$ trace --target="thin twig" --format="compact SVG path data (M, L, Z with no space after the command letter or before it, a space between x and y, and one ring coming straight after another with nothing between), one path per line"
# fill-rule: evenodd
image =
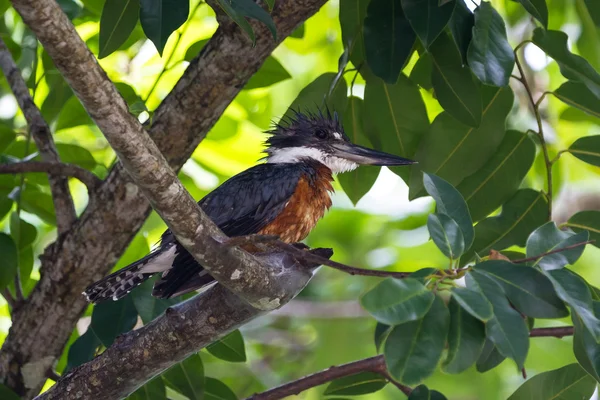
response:
M552 337L561 338L567 336L572 336L574 333L574 326L568 326L566 327L556 327L540 328L536 328L531 330L529 336L532 337Z
M17 302L8 288L6 288L2 290L2 295L5 299L6 301L13 310L17 304Z
M23 162L8 164L0 164L0 174L33 173L37 172L46 173L53 176L70 177L75 177L87 186L89 193L99 186L103 181L89 171L76 165L71 164L47 162L31 162Z
M524 263L537 260L548 255L562 252L567 251L571 249L590 244L595 242L595 240L586 241L577 243L565 247L553 250L534 256L522 259L512 260L512 263L518 264L519 263Z

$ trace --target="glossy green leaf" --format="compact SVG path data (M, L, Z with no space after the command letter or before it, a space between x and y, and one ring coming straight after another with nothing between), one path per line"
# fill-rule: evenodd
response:
M167 400L166 389L163 381L161 377L156 377L148 382L138 389L127 398L127 400Z
M600 74L582 57L571 53L568 47L567 42L568 38L567 34L561 31L546 31L541 28L537 28L534 32L532 41L558 63L562 74L568 79L585 84L590 91L597 97L600 98Z
M427 221L427 225L429 233L433 241L442 252L447 257L453 260L458 259L465 249L465 242L462 231L456 221L444 214L430 214Z
M9 388L6 386L2 384L0 384L0 397L4 400L17 400L21 399L18 395Z
M219 380L210 377L206 377L205 380L204 396L204 400L237 400L238 398L235 394L226 384Z
M593 136L588 136L577 139L568 149L569 153L581 160L592 165L600 166L600 135L595 135Z
M400 382L407 385L414 385L422 381L433 373L441 357L445 346L449 325L449 312L444 303L439 297L435 297L433 304L427 314L421 319L395 326L388 336L384 346L384 355L389 373Z
M130 331L134 326L137 320L137 313L130 295L117 301L110 301L101 303L95 306L93 310L90 328L105 347L109 347L120 334Z
M520 370L522 369L529 347L529 332L525 323L519 312L512 308L505 296L502 288L494 279L484 272L475 270L467 273L467 286L480 291L488 300L492 305L494 314L493 318L486 322L486 337L490 339L497 347L501 354L514 360Z
M141 9L139 14L140 22L145 34L154 44L158 52L161 56L168 39L172 33L176 30L188 19L189 9L189 0L140 0L140 5Z
M548 222L534 231L528 238L526 248L526 253L527 257L534 257L552 251L566 248L588 240L589 236L587 230L576 234L570 231L563 231L557 228L554 222ZM537 260L532 264L537 265L544 269L554 269L561 268L569 264L574 264L580 257L584 250L585 246L579 246L563 251L546 255Z
M535 144L527 135L517 131L509 130L497 150L492 156L478 171L464 179L457 187L467 203L472 217L474 221L479 221L504 204L514 195L533 163L536 153Z
M463 179L479 170L495 154L505 135L505 121L513 103L513 94L509 87L500 88L485 86L482 91L484 108L483 115L479 128L470 127L458 121L447 112L443 112L436 117L431 126L420 142L415 158L420 163L411 171L410 190L409 195L411 199L423 195L419 170L434 174L446 180L453 185L457 186Z
M428 53L423 53L419 58L417 62L411 71L410 76L411 81L415 82L422 88L430 91L433 87L431 80L432 68L433 69L431 55Z
M175 390L186 397L191 400L203 400L205 387L204 369L202 360L198 354L194 354L181 362L173 366L163 373L162 376L167 386Z
M414 31L415 31L425 48L428 48L444 29L448 23L453 12L454 7L454 3L450 2L443 5L439 5L439 0L401 0L402 8Z
M345 80L341 79L335 87L330 96L329 93L331 85L336 76L336 73L325 73L314 80L306 86L301 91L285 113L285 117L293 117L295 111L304 113L311 112L317 112L326 108L330 109L328 110L341 112L346 109L348 99L347 96L347 86Z
M381 167L368 166L362 167L346 173L338 175L338 179L344 191L355 205L372 187L380 173ZM373 146L364 134L363 125L364 105L362 99L353 96L348 98L348 104L343 115L343 124L345 132L353 143L372 148Z
M18 252L17 247L11 237L4 233L0 233L0 254L2 254L2 261L0 265L0 290L2 290L11 283L17 272L18 264Z
M429 310L434 300L434 294L416 280L410 278L401 280L391 278L387 278L379 283L372 289L360 298L361 305L380 322L390 325L396 325L422 318Z
M269 13L252 0L217 0L217 2L229 17L237 24L241 27L251 40L255 44L255 35L253 29L246 19L247 18L255 19L265 24L271 33L274 39L277 40L277 33L275 24Z
M246 357L244 341L242 334L239 330L235 330L205 348L206 350L214 356L226 361L235 362L245 362L247 358Z
M369 67L365 63L365 43L363 31L364 31L364 22L367 12L367 6L371 0L340 0L339 17L342 35L342 42L344 48L348 48L349 59L354 66L360 66L361 75L367 79L370 73Z
M423 179L424 187L429 195L433 197L436 202L436 206L438 213L446 214L456 222L462 232L464 240L464 249L470 248L474 238L474 232L473 225L468 208L464 200L458 191L448 182L434 175L423 173Z
M466 262L472 259L475 253L483 256L488 254L491 249L498 250L503 250L513 245L524 246L530 233L547 220L548 213L547 202L543 193L528 189L521 189L509 200L502 206L502 211L498 216L487 218L478 223L475 228L475 239L472 248L461 259Z
M494 278L494 280L502 286L507 297L514 306L525 315L536 318L562 318L569 314L564 304L556 294L552 284L539 270L528 266L518 266L507 261L501 260L491 260L477 264L473 270L482 271Z
M554 96L569 105L587 113L588 114L600 118L600 103L595 95L582 83L569 81L562 84L558 89L553 92ZM600 160L600 149L598 157Z
M457 296L453 295L448 306L450 313L450 325L448 339L448 355L443 364L443 369L445 372L455 374L463 372L476 362L480 355L485 341L485 328L483 323L474 317L461 306L457 300ZM490 315L491 313L491 304L490 306Z
M590 332L583 323L581 318L575 313L572 314L572 319L574 327L573 346L573 351L575 356L579 363L596 381L600 382L600 347ZM600 301L594 301L593 306L596 317L600 317Z
M140 1L136 0L107 0L104 5L100 21L99 40L99 58L104 58L116 50L127 40L138 21L140 10Z
M411 391L410 395L408 396L408 400L448 400L445 396L439 392L435 390L430 390L427 386L423 385L419 385Z
M94 358L97 348L102 344L94 333L92 329L88 328L84 334L75 340L75 341L69 348L67 365L64 372L66 372L80 365L92 360Z
M287 70L281 65L277 59L270 55L265 61L261 68L253 75L243 89L249 90L250 89L267 87L290 78L292 77Z
M461 55L462 64L465 65L467 61L467 51L472 39L473 34L472 33L475 22L473 13L469 9L465 3L465 0L455 0L456 2L452 16L449 22L449 26L452 37Z
M432 78L432 84L437 98L443 108L457 120L471 127L477 127L481 124L482 116L482 95L479 87L473 79L470 68L463 65L459 51L454 43L447 34L441 33L430 48L433 63Z
M476 363L476 367L477 371L481 373L485 372L494 368L507 358L500 353L495 345L488 339L486 339L481 353Z
M335 395L341 396L348 395L359 395L373 393L380 390L387 384L387 380L379 374L371 372L362 372L357 374L336 379L329 384L323 394L328 396Z
M377 322L374 334L374 340L377 353L380 349L385 340L391 331L392 327L388 325Z
M154 284L156 279L149 279L134 289L132 291L130 295L138 314L142 320L144 324L147 324L157 317L164 313L166 309L178 302L178 298L170 299L160 299L151 295Z
M507 400L527 400L531 399L542 400L562 400L589 399L593 394L596 388L596 383L594 379L585 372L579 364L574 363L558 369L542 373L535 376L528 380L515 391Z
M97 163L90 151L84 148L77 145L71 144L61 143L57 143L56 147L62 162L70 164L74 164L86 169L90 170L94 168L97 164Z
M504 20L493 7L490 2L482 1L480 5L476 8L474 13L475 19L475 25L473 29L473 37L467 52L467 59L470 67L474 74L485 84L495 86L505 86L507 85L515 63L514 53L512 48L508 42Z
M37 237L37 230L35 226L27 222L20 218L17 213L13 212L10 217L10 232L16 246L19 250L29 246L34 242Z
M590 239L595 241L591 244L597 247L600 247L600 211L591 210L589 211L583 211L579 212L573 216L569 219L566 225L570 228L576 232L589 231Z
M536 19L547 29L548 25L548 9L546 4L546 0L512 0L521 4L527 11L532 16Z
M366 59L373 73L385 81L392 84L396 82L403 67L411 55L416 36L404 14L400 2L393 0L371 0L367 8L367 13L364 23L364 34Z
M559 297L569 305L572 309L581 319L586 328L591 334L596 342L600 344L600 320L594 313L592 296L589 288L584 279L568 269L557 269L553 270L542 271L551 281Z
M456 287L452 289L452 298L467 312L474 317L484 322L485 322L493 318L493 311L492 304L478 291L473 290L466 288Z

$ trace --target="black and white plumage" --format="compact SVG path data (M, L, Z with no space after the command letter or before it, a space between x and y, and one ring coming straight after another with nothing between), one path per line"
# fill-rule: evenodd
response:
M201 200L199 204L203 210L227 236L233 237L259 233L278 234L284 241L295 242L303 240L331 204L328 193L331 189L331 173L339 173L354 169L360 164L381 165L406 165L413 161L351 144L336 115L308 114L297 113L287 124L279 124L270 132L271 136L267 139L266 163L257 165L229 179ZM91 285L84 293L90 301L95 303L110 299L116 300L125 296L134 288L155 274L160 273L161 277L154 285L153 296L167 298L201 288L215 281L177 241L168 229L162 236L160 246L147 256Z

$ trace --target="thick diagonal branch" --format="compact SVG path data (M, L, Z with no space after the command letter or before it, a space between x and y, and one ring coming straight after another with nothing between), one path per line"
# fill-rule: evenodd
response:
M27 122L30 134L34 140L41 156L44 161L56 163L60 162L57 150L54 144L50 130L47 124L33 100L17 66L4 42L0 37L0 66L14 94ZM77 217L71 195L69 191L67 179L61 176L48 176L56 214L57 227L59 234L65 233L70 229Z

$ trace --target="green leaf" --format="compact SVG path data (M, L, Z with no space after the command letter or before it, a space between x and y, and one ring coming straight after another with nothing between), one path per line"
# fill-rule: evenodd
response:
M546 4L546 0L512 0L519 3L536 19L547 29L548 25L548 9Z
M556 90L551 93L560 100L569 105L585 112L590 115L600 118L600 103L595 95L582 83L569 81L564 83ZM600 150L598 156L600 159Z
M339 17L342 35L342 41L344 48L348 49L349 58L353 65L360 68L361 75L366 79L370 77L371 72L368 66L365 62L365 41L363 33L364 29L364 21L367 14L367 10L370 0L340 0Z
M244 341L242 334L239 330L235 330L205 348L206 350L214 356L226 361L235 362L245 362L247 358L246 357Z
M119 48L128 38L137 24L138 18L140 11L140 0L106 0L103 9L100 21L99 40L99 59L103 58L109 55Z
M543 193L528 189L521 189L509 200L502 206L502 211L498 216L487 218L478 223L475 228L475 239L472 248L462 258L463 262L470 261L476 253L482 255L487 255L491 249L502 250L513 245L524 246L528 236L535 229L546 221L548 214L547 202Z
M509 87L499 88L484 86L483 91L483 102L485 106L481 123L479 128L470 127L456 120L447 112L440 113L433 122L430 129L424 136L420 142L415 158L420 163L411 172L410 188L409 195L411 199L423 195L419 168L423 171L434 174L446 180L451 184L457 186L463 179L479 170L495 154L505 135L505 121L513 103L513 94Z
M581 318L575 313L572 314L572 319L574 327L573 346L573 351L575 356L579 363L596 381L600 382L600 347L590 332L584 325ZM596 317L600 317L600 302L594 300L593 306Z
M419 282L411 278L399 280L400 279L387 278L379 283L372 289L360 298L361 305L380 322L389 325L396 325L420 319L428 312L435 298L434 294Z
M70 128L82 125L93 125L93 122L86 110L81 104L78 98L72 95L66 102L58 115L56 126L56 131Z
M300 39L304 38L305 32L305 25L306 24L302 23L288 36L292 38Z
M428 48L444 29L448 23L453 12L454 4L450 2L443 5L439 5L439 0L401 0L402 8L413 29L418 36L425 48Z
M64 372L66 372L93 359L96 353L97 348L102 344L94 333L92 329L88 328L84 334L76 339L74 343L69 348L67 365Z
M430 49L433 64L432 77L432 84L437 98L444 110L461 122L469 126L477 127L481 124L482 116L482 97L480 89L472 77L471 71L468 67L463 65L458 49L446 33L441 33Z
M257 88L267 87L287 79L291 78L291 76L287 70L281 65L277 59L270 55L265 61L261 68L250 79L243 89L247 90Z
M6 386L2 384L0 384L0 397L4 400L19 400L20 398L16 393Z
M503 260L491 260L477 264L473 270L483 271L489 276L493 277L496 282L500 284L511 303L520 311L525 315L536 318L562 318L569 314L564 304L556 294L552 284L539 270L528 266L518 266Z
M497 347L501 354L514 360L520 370L522 369L529 347L529 332L524 320L516 310L512 308L505 296L502 287L497 283L487 274L481 271L473 270L467 274L467 287L479 290L488 300L492 305L494 314L493 318L486 322L486 337L490 339Z
M140 0L141 9L139 14L141 25L146 35L154 44L158 52L161 56L168 39L172 33L176 30L188 19L189 11L189 0Z
M336 379L329 384L323 394L326 395L336 395L340 396L349 395L360 395L372 393L380 390L387 384L387 380L379 374L371 372L362 372L357 374Z
M32 187L27 187L21 194L21 206L23 210L36 215L45 222L51 225L56 225L56 219L53 202L51 195L40 191Z
M3 124L0 124L0 152L3 152L11 143L15 141L16 138L16 134L13 129Z
M82 147L73 144L57 143L56 146L62 163L74 164L86 169L91 170L97 165L97 163L90 151Z
M562 231L557 228L554 222L548 222L534 231L528 238L526 248L526 254L528 258L537 256L552 251L565 248L580 243L587 241L589 236L588 232L584 231L577 234L569 231ZM585 247L586 246L582 245L571 249L544 256L535 261L533 265L538 265L544 269L553 269L562 268L568 264L574 264L580 257Z
M481 373L485 372L494 368L507 358L500 353L495 345L487 338L484 344L483 349L476 363L476 367L477 371Z
M465 65L467 61L467 56L468 48L471 42L473 34L472 33L475 22L473 13L469 9L463 0L456 0L456 4L451 18L449 22L449 26L452 37L461 54L462 65Z
M442 252L445 255L452 260L457 259L461 256L465 249L465 242L461 229L455 220L444 214L430 214L427 221L427 225L429 233L433 241Z
M600 166L600 135L595 135L593 136L588 136L577 139L568 149L569 153L581 160L592 165Z
M163 381L160 376L151 380L138 389L127 398L127 400L167 400L166 389Z
M364 35L366 59L373 73L385 81L392 84L396 82L401 71L411 55L416 37L399 3L394 0L371 0L367 8L367 13L364 23Z
M147 324L160 315L168 308L178 302L178 298L168 299L160 299L151 295L154 284L156 279L149 279L131 291L131 298L138 313L144 324Z
M13 212L10 217L10 229L11 235L15 243L18 250L23 249L29 246L34 242L37 237L37 230L35 226L27 222L20 218L17 213Z
M473 290L466 288L456 287L452 289L452 298L467 312L474 317L484 322L485 322L493 318L493 311L492 304L478 291Z
M597 247L600 247L600 211L581 211L576 214L570 218L566 224L570 228L571 228L576 232L588 231L590 236L590 240L596 241L591 244Z
M439 392L434 390L430 390L424 385L419 385L411 391L410 396L409 394L408 400L448 400L445 396Z
M13 203L13 200L6 196L2 195L0 195L0 220L1 220L11 211Z
M181 362L173 366L163 373L162 376L167 386L175 390L179 393L187 397L191 400L203 400L205 385L204 369L202 361L198 354L194 354Z
M0 265L0 290L2 290L11 283L17 272L18 264L18 250L13 240L9 235L0 232L0 254L2 254L2 261Z
M589 399L593 394L596 388L596 382L583 370L579 364L574 363L558 369L542 373L535 376L528 380L522 385L510 396L508 400L527 400L531 399L542 400L560 400Z
M330 111L336 111L340 112L346 109L347 103L347 86L344 79L339 80L330 96L329 93L331 85L336 76L336 73L325 73L314 80L305 87L301 91L285 113L285 117L293 117L295 111L306 113L312 112L317 114L320 108L321 110L327 107Z
M568 47L567 42L568 38L567 34L561 31L546 31L540 27L534 30L532 41L552 58L558 63L562 74L568 79L585 84L590 91L597 97L600 98L600 74L582 57L571 53Z
M600 27L600 4L594 0L585 0L585 3L590 14L594 22L597 27Z
M191 62L200 52L204 46L208 43L209 39L202 39L192 44L186 51L184 58L185 61Z
M440 297L436 297L428 313L421 319L395 326L386 340L384 348L384 355L389 373L400 382L407 385L414 385L422 381L433 373L442 355L446 341L449 325L449 312Z
M510 129L506 133L502 142L490 159L478 170L473 174L467 177L457 186L457 190L461 193L468 205L473 221L479 221L508 201L514 194L533 164L536 152L534 143L527 135Z
M235 394L226 384L219 380L210 377L206 377L205 380L204 396L204 400L237 400L238 398Z
M558 269L554 270L542 271L550 280L554 286L558 296L569 305L572 309L577 314L596 342L600 344L600 320L594 313L592 296L589 288L584 279L568 269Z
M344 191L355 205L371 188L379 175L381 167L364 167L342 174L338 175L338 179ZM373 146L364 134L363 127L363 100L353 96L348 98L348 104L343 116L343 124L345 132L353 143L368 147Z
M453 295L449 303L450 318L450 325L448 339L448 355L443 364L443 370L447 373L451 373L455 374L463 372L476 362L480 355L485 341L485 328L482 322L470 315L457 301L457 297ZM491 304L490 306L490 315L491 313Z
M411 71L410 76L411 81L415 82L422 88L426 90L431 90L433 87L431 80L432 71L432 67L433 69L431 56L429 53L425 53L420 56L415 65Z
M376 348L376 350L378 353L380 349L385 340L389 334L392 328L391 326L377 322L374 334L374 340Z
M73 92L71 88L61 76L57 76L58 72L55 68L51 71L46 70L46 81L49 87L49 94L42 103L41 110L42 115L48 123L52 123L59 114L69 98L73 97ZM50 72L53 74L47 74Z
M470 67L474 74L485 84L495 86L507 86L515 63L514 51L508 42L504 20L493 7L491 3L483 1L475 10L474 14L475 18L475 25L473 31L473 37L468 49L467 58Z
M464 240L464 249L470 248L474 238L474 231L472 222L467 205L458 191L448 182L434 175L423 173L423 179L424 187L429 195L433 197L436 202L436 206L438 213L446 214L456 222L462 232Z
M276 27L269 13L252 0L217 0L217 2L229 17L244 30L253 43L255 45L255 35L253 29L246 19L245 17L255 19L265 24L270 31L275 41L277 41L277 36Z
M93 310L90 328L105 347L109 347L118 335L129 331L134 327L137 320L137 314L131 297L128 296L117 301L112 301L101 303L95 306Z

